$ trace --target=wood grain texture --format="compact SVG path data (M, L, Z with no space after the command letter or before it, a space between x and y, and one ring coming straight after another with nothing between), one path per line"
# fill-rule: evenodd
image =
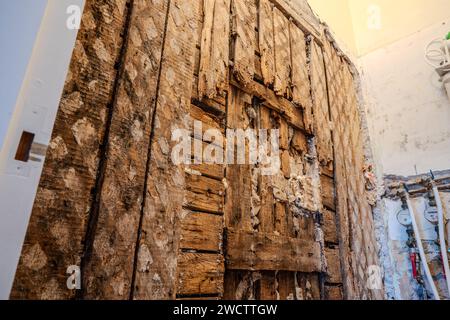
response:
M289 22L283 13L276 8L274 8L273 13L274 19L274 34L275 68L276 72L275 74L274 89L276 94L282 96L291 96L290 79L290 75L292 67L291 64L290 48L289 33Z
M222 254L190 253L181 253L179 257L178 266L177 296L192 295L209 295L214 294L221 295L223 291L223 285L224 263Z
M327 277L326 279L327 283L336 284L342 283L341 266L339 251L338 247L337 249L326 248L325 251L325 257L327 264Z
M320 248L319 244L313 240L306 241L301 239L296 239L274 234L269 234L228 230L227 234L226 251L226 261L228 269L249 270L278 270L308 272L321 272L320 253Z
M313 41L310 42L310 60L311 58L310 66L312 93L313 99L314 121L314 126L317 139L317 151L321 165L327 167L333 159L333 151L332 130L330 122L331 118L329 107L324 59L322 49Z
M204 96L209 98L213 98L221 94L221 91L228 89L229 69L228 71L229 61L230 16L230 0L204 0L203 10L204 14L201 47L200 65L198 91L200 99Z
M183 220L182 218L181 225L180 249L207 251L212 251L219 252L222 247L222 236L223 220L221 216L198 212L188 211Z
M261 67L262 77L265 85L268 86L273 85L275 78L275 60L274 37L273 10L273 6L269 0L259 0L259 50L261 57Z
M255 63L254 63L256 47L256 41L257 13L255 0L232 0L232 9L234 20L234 29L233 33L235 36L233 73L236 78L244 87L252 84L255 73Z
M161 77L159 87L159 92L155 114L153 138L151 142L149 170L142 221L142 227L139 237L139 246L133 299L164 299L175 298L176 294L177 264L177 257L180 233L180 216L185 199L185 175L184 166L173 164L170 151L176 142L171 140L173 129L187 129L187 123L184 119L189 112L191 100L195 53L195 40L191 36L199 33L196 31L200 1L190 1L172 0L170 4L167 26L167 33L161 70Z
M151 125L155 104L167 9L165 2L158 4L150 3L144 0L134 0L129 29L129 35L123 65L123 70L119 77L119 85L112 115L103 179L100 187L98 204L93 206L97 211L98 217L93 227L95 231L92 247L88 249L83 265L84 299L129 299L133 272L134 256L146 176L146 166L150 140ZM154 34L147 31L152 27L156 28Z
M303 108L303 111L305 123L305 128L309 133L313 133L313 117L311 95L311 89L307 59L306 39L304 33L291 21L289 24L290 42L292 67L291 78L292 94L293 102L297 104Z

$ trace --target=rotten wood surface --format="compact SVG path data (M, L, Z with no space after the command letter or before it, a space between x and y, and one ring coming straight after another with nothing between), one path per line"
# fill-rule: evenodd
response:
M226 265L228 269L235 270L251 270L255 271L272 270L298 271L308 273L321 271L320 252L320 244L313 239L307 240L291 238L286 236L281 236L274 233L266 234L259 232L236 231L229 229L226 234Z

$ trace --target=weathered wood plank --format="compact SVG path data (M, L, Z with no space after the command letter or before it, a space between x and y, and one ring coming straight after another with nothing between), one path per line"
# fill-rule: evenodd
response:
M180 249L208 251L214 251L219 252L221 249L222 243L222 218L221 216L204 213L188 211L181 223Z
M190 109L196 39L192 36L198 34L196 29L196 16L200 4L199 0L192 1L172 0L170 4L166 35L167 40L164 46L164 54L161 70L161 77L159 85L159 92L155 114L155 127L150 149L149 173L146 186L145 203L142 219L142 227L139 237L139 246L136 264L135 281L133 295L133 299L164 299L175 298L176 293L177 261L180 231L180 224L179 219L185 197L185 171L183 165L176 165L172 162L170 149L176 144L171 140L173 128L187 129L187 123L183 120Z
M228 164L226 171L226 179L228 186L226 190L225 207L225 224L227 227L240 228L247 230L253 230L251 218L251 200L253 183L252 180L251 166L247 164ZM246 116L245 106L251 103L251 97L244 92L233 86L231 90L229 101L227 126L231 129L241 129L246 128L249 124L248 116ZM235 160L232 162L236 163L237 155L237 148L235 148ZM245 163L248 163L248 157L246 157Z
M200 98L204 96L211 98L220 95L221 91L228 89L229 69L228 71L229 61L230 16L230 0L204 0L204 14L201 47L201 54L198 90Z
M261 57L261 68L263 80L265 85L268 86L273 85L275 78L275 62L274 39L273 11L273 6L269 0L260 0L259 9L259 50Z
M103 180L99 192L99 203L93 206L93 214L99 216L91 232L95 232L92 244L87 243L87 252L83 266L84 297L88 299L129 299L134 265L134 256L146 176L146 166L150 140L151 116L156 106L150 102L155 101L163 40L163 33L166 17L167 7L164 3L150 4L144 0L137 0L133 4L128 41L123 65L124 69L121 75L109 133ZM147 31L150 26L155 26L157 37Z
M224 211L223 196L215 194L208 194L204 192L200 193L196 193L191 191L187 191L185 196L184 207L189 209L208 213L219 214L223 214Z
M326 78L324 60L323 54L321 48L313 41L310 44L311 55L310 70L311 76L314 117L314 124L317 141L317 151L320 162L322 166L328 167L333 159L333 153L332 130L330 122L329 102L328 99Z
M274 34L275 64L276 74L275 72L274 90L277 95L284 96L291 96L290 82L291 62L289 39L289 22L282 12L275 7L273 11L274 15Z
M319 26L315 25L317 24L310 21L311 20L307 15L303 15L297 10L292 10L300 4L296 1L282 0L271 0L272 3L282 12L292 18L295 23L297 27L301 28L304 33L309 34L315 37L316 41L320 44L322 43L322 31ZM292 2L296 3L294 6ZM304 0L301 2L305 2Z
M274 92L260 83L254 82L251 88L240 88L248 94L255 96L264 101L264 105L269 108L283 115L283 116L290 125L300 130L304 130L304 126L303 113L301 109L296 107L293 103L286 99L282 97L277 96ZM238 87L241 85L235 80L231 79L230 83L234 86Z
M336 213L332 211L325 209L324 208L323 219L323 226L324 238L325 242L332 243L336 244L339 243L337 231L336 218Z
M73 297L75 292L66 289L66 270L69 265L80 265L92 198L91 191L95 185L101 153L101 146L104 140L107 117L113 97L113 89L117 71L114 67L120 58L120 52L123 42L122 35L128 11L125 1L87 0L84 9L79 30L62 96L35 201L27 231L10 298L15 299L68 299Z
M225 168L223 165L215 164L193 164L189 166L186 166L186 170L194 174L199 174L199 173L204 176L222 181L224 179L225 175Z
M203 212L216 213L222 213L223 211L225 190L223 182L203 176L187 174L186 177L186 190L187 190L185 203L185 207L194 210L198 210Z
M258 233L239 231L239 232L229 229L226 234L227 238L226 245L226 260L228 269L239 269L261 271L278 270L307 272L320 272L321 268L320 255L320 245L312 239L308 241L300 239L296 239L273 234Z
M321 179L322 197L323 205L327 208L333 211L336 210L335 200L336 196L335 195L335 191L334 180L328 176L322 175L321 174L320 181Z
M262 274L261 275L259 292L259 296L257 296L258 301L259 300L276 300L277 296L276 293L276 289L275 272L273 271L264 271L260 273Z
M261 201L261 206L258 217L259 221L260 221L259 230L266 233L271 233L274 229L274 201L273 190L270 183L271 177L267 176L259 176L259 193ZM259 127L262 129L271 130L273 126L270 117L270 110L264 106L259 106Z
M313 119L311 95L311 88L308 69L307 60L306 41L304 33L291 21L289 24L290 40L292 70L291 75L292 94L293 102L301 106L304 112L305 129L312 134L313 130Z
M338 249L325 248L324 252L326 261L327 263L327 280L326 278L327 283L337 284L342 283L341 265L339 253L339 249L337 248Z
M295 280L295 272L279 271L277 274L277 280L278 288L279 300L285 301L286 300L295 300L296 291Z
M249 86L253 81L255 73L255 65L254 63L256 47L256 32L255 30L257 26L256 21L257 16L255 0L232 0L232 9L234 20L234 27L235 29L233 33L235 35L234 56L234 61L233 70L235 78L244 86Z
M177 295L179 296L188 295L223 294L223 285L224 265L223 256L220 254L207 254L185 253L181 253L178 259L178 272Z

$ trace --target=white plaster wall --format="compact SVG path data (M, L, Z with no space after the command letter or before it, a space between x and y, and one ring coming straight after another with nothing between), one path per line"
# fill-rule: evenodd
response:
M450 169L450 102L436 73L424 60L424 47L433 39L447 34L450 30L450 18L446 22L442 22L414 34L383 48L366 55L359 60L363 75L363 82L367 104L367 114L369 130L374 150L374 157L378 162L377 167L385 174L391 174L409 176L428 172L430 170L441 170Z

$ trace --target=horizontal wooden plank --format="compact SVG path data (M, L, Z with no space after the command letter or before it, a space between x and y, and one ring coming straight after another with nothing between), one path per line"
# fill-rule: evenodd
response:
M222 294L223 290L224 260L222 254L192 253L180 253L178 260L178 273L177 294L178 296L191 295Z
M223 220L222 216L205 213L195 212L189 211L185 218L181 222L181 228L180 249L189 249L209 251L215 251L219 252L221 249L222 238Z
M335 204L335 190L334 179L324 175L321 175L320 179L321 181L322 195L323 205L327 208L333 211L337 210L336 209Z
M194 164L187 166L186 170L194 174L200 174L204 176L208 177L222 181L225 175L224 171L224 167L223 165L215 164L201 164L195 165Z
M219 119L213 115L205 111L199 107L195 105L191 104L190 111L190 115L194 120L199 121L202 123L202 137L204 133L204 132L211 129L216 129L220 131L222 133L224 133L224 126L220 124L220 119ZM194 135L195 138L199 139L203 138L196 135Z
M271 234L247 232L244 231L238 232L229 229L226 233L226 254L227 268L236 270L273 271L297 271L309 273L321 271L320 250L320 246L318 242L292 238Z
M283 115L289 124L297 129L304 130L304 124L303 113L301 109L296 107L293 103L286 99L282 97L277 96L273 91L262 84L255 81L251 84L253 85L243 88L241 87L238 81L232 78L229 82L235 86L246 92L247 94L255 96L264 101L264 105L273 110Z
M196 193L200 193L208 195L213 195L224 196L225 189L224 184L220 181L206 177L193 174L194 175L188 174L186 177L186 190Z
M185 198L184 207L191 210L210 213L219 214L223 214L224 198L221 196L215 194L197 193L191 191L187 191Z

